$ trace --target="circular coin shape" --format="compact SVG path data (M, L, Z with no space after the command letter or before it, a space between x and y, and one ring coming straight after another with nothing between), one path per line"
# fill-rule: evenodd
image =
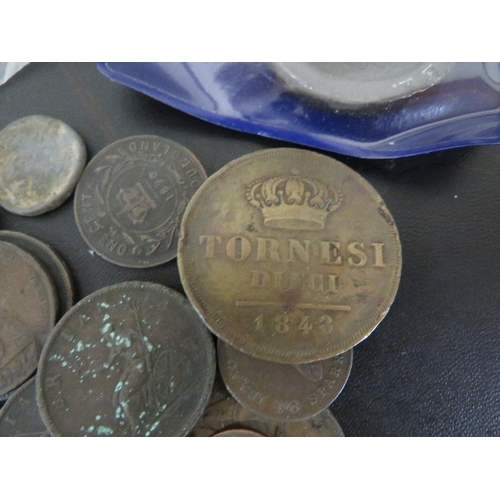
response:
M310 418L328 407L338 396L346 384L352 365L352 349L333 358L305 364L283 364L259 359L244 353L219 340L217 345L219 370L226 387L236 400L247 409L267 418L290 421Z
M221 382L216 382L209 402L202 417L190 433L190 437L209 437L221 432L244 428L260 433L268 437L345 437L337 421L329 410L325 410L314 417L305 420L286 422L264 418L259 416L243 407L233 399L223 387Z
M35 371L41 351L48 335L54 326L57 307L57 298L52 282L40 265L30 254L12 244L0 241L0 395L18 387Z
M10 124L0 132L0 205L7 210L20 215L33 216L47 212L60 206L71 194L85 165L86 159L86 149L83 141L76 131L62 121L50 117L34 115L22 118Z
M384 317L393 301L399 284L401 267L401 247L395 223L381 198L365 180L345 165L324 155L297 149L283 148L259 151L234 160L208 179L191 200L182 222L178 261L182 283L189 298L210 329L222 339L247 354L271 361L296 364L329 358L348 350L368 336Z
M258 432L247 429L230 429L232 430L223 431L213 435L212 437L267 437L262 434Z
M155 136L134 136L117 141L99 152L88 164L76 189L74 210L78 227L83 238L94 251L110 262L126 267L143 268L159 265L176 257L179 226L186 207L191 197L206 178L205 170L195 156L186 148L170 140Z
M50 435L40 416L36 396L35 376L33 377L14 392L0 412L0 437L42 437Z
M0 241L5 241L14 244L33 255L44 267L49 273L53 281L58 294L59 299L58 318L66 312L72 307L74 294L72 279L66 264L57 253L44 243L34 237L18 232L4 230L0 232Z
M125 282L98 290L76 304L58 323L47 342L40 360L37 385L38 399L43 420L53 435L60 436L183 436L191 429L202 413L209 397L215 375L215 351L211 336L185 298L175 291L158 284L143 282Z

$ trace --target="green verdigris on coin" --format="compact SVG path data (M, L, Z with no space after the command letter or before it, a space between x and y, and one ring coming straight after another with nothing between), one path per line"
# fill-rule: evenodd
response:
M12 123L0 131L0 206L18 215L35 216L59 207L71 194L86 163L86 149L83 141L76 131L62 121L46 116L35 115L22 118Z
M186 148L173 141L158 136L131 136L111 144L98 153L88 164L76 189L74 207L77 224L83 238L96 253L112 263L126 267L144 268L159 265L176 257L179 225L183 214L189 200L206 178L205 171L196 157Z
M125 282L98 290L76 304L56 325L43 351L38 369L37 392L42 418L53 436L182 436L188 433L201 415L210 395L215 373L215 351L210 334L185 298L177 292L158 284L143 282Z
M57 298L52 282L46 272L30 254L9 243L0 240L0 395L16 388L26 380L36 369L41 351L47 337L54 326L57 307Z
M256 357L281 363L306 363L332 357L348 350L366 338L386 315L398 289L401 269L401 247L395 223L380 196L361 176L343 164L327 156L299 149L281 148L255 152L232 161L207 180L190 201L182 221L178 257L180 276L187 296L212 332L239 350Z

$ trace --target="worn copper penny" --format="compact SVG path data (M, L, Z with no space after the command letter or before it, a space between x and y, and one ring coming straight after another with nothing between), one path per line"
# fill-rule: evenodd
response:
M209 402L202 417L190 433L190 437L209 437L226 430L245 428L262 434L269 437L343 437L344 435L340 426L329 410L325 410L313 417L305 420L285 422L261 417L241 406L227 391L223 386L223 382L217 379Z
M39 364L37 390L42 418L52 434L59 436L184 436L200 417L208 400L213 383L215 371L215 351L210 334L185 298L177 292L158 284L143 282L126 282L98 290L75 305L58 323L47 342Z
M252 430L246 429L230 429L232 430L223 431L213 435L212 437L267 437L262 434L258 432Z
M349 349L367 337L386 315L398 289L401 267L401 247L395 223L381 198L363 178L343 164L326 156L304 150L283 148L259 151L234 160L208 179L191 200L182 222L178 261L183 286L189 298L210 329L218 336L238 349L259 358L284 363L305 363L332 357Z
M40 437L49 436L50 434L42 420L38 408L36 396L35 376L25 383L14 392L0 412L0 437L14 436L25 437Z
M248 409L264 417L279 420L299 420L311 417L325 409L333 402L343 389L349 376L352 364L352 349L333 358L305 364L282 364L253 357L234 348L219 339L217 346L219 369L224 382L229 391L239 403Z
M36 369L39 357L46 339L54 325L57 307L57 297L51 280L39 263L27 252L9 243L0 240L0 395L16 388L28 378Z
M10 124L0 132L0 205L7 210L20 215L33 216L44 213L60 206L71 194L86 163L86 149L83 141L76 131L62 121L50 117L36 115L22 118Z
M205 172L199 161L189 150L173 141L155 136L135 136L120 140L110 145L97 154L87 166L77 187L74 206L76 220L82 237L93 250L107 260L121 266L143 268L162 264L176 257L179 225L183 214L189 200L206 178Z
M73 283L69 270L66 264L56 252L46 244L31 236L18 232L5 230L0 232L0 241L5 241L16 245L29 253L36 258L36 260L42 264L51 277L57 292L59 300L59 304L57 317L59 318L72 307L74 298Z

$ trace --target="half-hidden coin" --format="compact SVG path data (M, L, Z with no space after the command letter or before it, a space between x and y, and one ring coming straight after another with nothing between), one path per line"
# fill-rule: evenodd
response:
M77 132L64 122L47 116L34 115L22 118L5 127L0 133L0 205L7 210L16 214L28 216L35 216L59 207L71 194L86 163L86 150L84 142Z
M258 432L248 429L232 429L224 431L215 434L211 437L267 437L262 434Z
M135 281L117 284L98 290L77 303L58 323L49 338L42 354L38 371L37 392L42 418L53 436L182 436L188 433L202 414L211 392L215 371L215 350L211 336L184 296L159 284Z
M38 408L36 393L35 377L32 377L14 392L0 412L0 437L43 437L51 435L42 420Z
M55 323L57 307L57 296L52 282L48 275L38 262L27 252L9 243L0 240L0 395L20 386L36 369L41 351L46 340Z
M264 418L244 408L231 396L223 386L222 381L217 380L209 402L202 417L190 433L190 437L209 437L223 431L243 428L258 432L268 437L344 437L341 427L330 411L326 410L311 418L303 420L286 422Z
M20 248L28 252L38 260L44 267L52 279L58 295L59 303L57 318L60 317L72 307L74 298L73 283L69 270L66 264L56 252L46 244L35 238L26 234L14 231L2 230L0 233L0 241L5 241L16 245Z
M217 346L219 370L227 389L240 404L249 410L265 418L289 421L310 418L327 408L337 397L345 386L352 367L352 350L328 359L305 364L283 364L259 359L239 351L219 339Z
M401 269L401 247L395 223L381 198L369 183L347 166L327 156L305 150L281 148L255 152L232 161L208 179L191 199L181 225L178 262L182 283L188 297L207 325L216 335L236 348L250 355L275 362L297 364L329 358L348 350L366 338L386 315L398 289Z
M176 257L180 222L188 202L198 188L206 180L206 174L200 162L188 149L171 140L149 135L130 137L117 141L100 151L88 164L76 189L74 207L76 221L82 237L95 252L112 263L126 267L143 268L159 265Z

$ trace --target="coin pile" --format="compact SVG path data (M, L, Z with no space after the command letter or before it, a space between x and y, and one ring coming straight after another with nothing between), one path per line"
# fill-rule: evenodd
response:
M328 408L344 388L352 367L352 348L370 334L387 313L397 291L401 267L401 252L396 225L380 197L365 180L341 163L313 152L286 148L261 151L234 160L208 179L195 155L173 141L154 136L134 136L115 142L96 155L84 170L76 189L74 204L75 218L84 241L100 256L120 266L138 268L155 266L176 257L186 297L160 284L137 281L124 282L97 290L72 307L72 285L66 266L46 245L28 236L0 231L0 277L5 285L0 291L0 395L19 387L37 368L36 388L32 378L14 393L0 412L0 435L113 436L206 436L229 437L292 436L343 436L342 431ZM217 358L213 339L206 327L217 337Z

